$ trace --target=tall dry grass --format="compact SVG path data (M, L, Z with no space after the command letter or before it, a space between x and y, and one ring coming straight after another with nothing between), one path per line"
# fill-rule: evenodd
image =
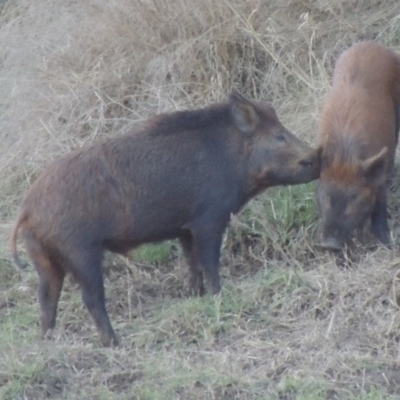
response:
M140 0L132 2L127 0L111 1L18 0L5 3L0 19L0 99L1 103L0 134L2 149L0 156L0 200L3 216L10 217L9 208L17 203L22 193L49 160L72 149L106 136L117 135L132 124L156 113L182 108L192 108L222 99L233 87L251 96L273 102L289 125L312 141L314 123L322 95L328 86L330 69L337 54L350 43L360 38L378 38L395 47L398 43L398 6L395 0L386 2L378 7L374 1L242 1Z

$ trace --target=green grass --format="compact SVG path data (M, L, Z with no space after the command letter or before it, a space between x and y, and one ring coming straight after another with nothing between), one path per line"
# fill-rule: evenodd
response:
M298 400L325 400L326 398L327 391L323 383L313 382L312 383L312 379L304 379L292 377L289 376L281 380L278 385L278 393L280 397L292 398Z
M244 212L243 218L251 225L252 233L263 236L268 235L268 230L279 234L278 238L271 237L271 239L286 241L293 237L293 236L300 227L307 226L317 219L317 212L315 200L315 188L316 184L313 182L309 184L286 187L280 187L269 189L265 195L261 196L254 202L250 203ZM266 229L265 223L269 223L270 229ZM265 216L260 221L260 215Z
M39 328L38 321L38 311L36 305L17 304L5 312L6 316L1 319L0 325L1 337L2 339L0 343L0 351L6 347L15 345L15 343L28 343L36 338L33 332Z
M137 262L141 263L154 264L161 264L166 263L174 252L177 245L170 241L166 241L161 243L153 244L146 244L139 247L132 252L132 259Z
M2 399L7 400L14 400L20 397L24 393L25 389L31 385L35 385L39 381L41 376L46 369L44 358L38 357L32 359L22 360L24 361L13 359L2 361L7 367L7 373L2 373L0 379L3 383L0 387L0 394ZM3 362L7 361L7 364Z

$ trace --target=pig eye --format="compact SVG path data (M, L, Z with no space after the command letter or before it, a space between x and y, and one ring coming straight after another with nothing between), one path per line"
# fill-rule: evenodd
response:
M356 193L352 193L349 197L349 201L353 202L354 201L358 198L358 195Z
M286 137L283 133L279 133L281 134L276 135L276 139L281 142L286 142Z

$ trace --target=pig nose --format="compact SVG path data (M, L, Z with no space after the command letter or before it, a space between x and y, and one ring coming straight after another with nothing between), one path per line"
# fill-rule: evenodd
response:
M344 247L342 242L337 239L333 237L326 237L328 238L324 238L318 246L325 250L338 251L343 250Z

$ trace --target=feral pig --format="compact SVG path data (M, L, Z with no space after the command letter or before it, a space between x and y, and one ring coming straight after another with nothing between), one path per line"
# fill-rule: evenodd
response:
M80 285L84 302L94 320L104 345L118 344L106 310L101 266L105 250L123 254L140 244L178 238L189 265L190 275L189 284L191 291L201 295L204 291L203 275L209 291L214 294L220 291L220 279L218 269L222 236L232 213L237 213L248 200L270 186L304 183L319 178L319 155L282 126L273 108L266 104L246 99L237 93L232 93L227 102L192 111L181 111L151 119L139 130L78 150L56 161L48 167L30 188L23 202L20 214L12 235L12 250L15 261L21 266L16 250L17 232L22 231L29 256L33 260L39 276L39 301L41 309L41 325L43 334L55 326L57 306L65 274L70 272Z
M321 173L316 195L321 215L322 235L321 247L330 250L341 250L352 235L354 230L370 218L372 232L381 243L390 245L390 235L387 219L386 183L392 174L399 127L400 77L400 59L393 51L382 45L368 40L354 45L343 53L338 60L334 69L333 84L328 94L321 114L319 128L319 141L322 148L321 163Z

